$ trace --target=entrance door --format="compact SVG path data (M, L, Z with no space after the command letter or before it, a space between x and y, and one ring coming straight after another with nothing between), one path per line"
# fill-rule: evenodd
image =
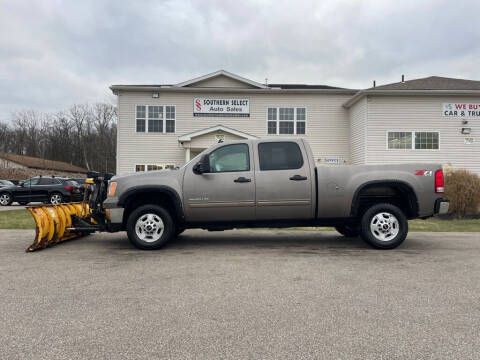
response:
M258 158L257 170L255 174L256 188L256 220L280 219L310 219L313 213L312 206L312 182L316 180L312 178L307 155L302 142L290 141L280 142L261 142L257 144Z
M216 222L236 220L253 220L255 215L255 187L252 150L250 144L241 143L218 146L208 154L210 163L210 171L199 175L193 172L194 163L189 164L186 170L184 178L184 203L186 219L190 222Z

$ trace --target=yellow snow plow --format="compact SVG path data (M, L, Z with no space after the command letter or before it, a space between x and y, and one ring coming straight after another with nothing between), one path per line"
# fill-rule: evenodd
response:
M46 205L30 206L26 209L31 213L34 218L36 226L36 235L33 243L25 251L31 252L58 244L58 243L84 236L97 231L104 231L106 226L105 221L105 211L102 206L102 204L106 197L106 190L108 186L108 182L113 175L107 173L101 178L97 172L88 172L84 192L84 197L82 202L72 203L68 203L57 205Z

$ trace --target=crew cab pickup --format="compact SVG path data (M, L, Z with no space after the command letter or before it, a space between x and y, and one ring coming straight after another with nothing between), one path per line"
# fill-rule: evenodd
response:
M389 249L397 247L405 240L408 230L408 219L420 218L424 219L439 213L447 213L449 202L441 197L444 190L442 166L437 164L365 165L316 166L311 149L303 138L248 140L217 144L207 149L177 170L165 170L131 174L113 177L109 182L108 195L103 204L107 215L109 231L126 230L132 244L141 249L157 249L187 228L199 228L212 231L239 228L266 227L270 228L332 226L344 236L352 237L359 236L374 248Z

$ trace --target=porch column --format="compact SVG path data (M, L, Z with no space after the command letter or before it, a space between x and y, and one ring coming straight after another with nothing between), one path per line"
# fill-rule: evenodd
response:
M190 160L190 148L188 147L186 148L185 149L185 162L191 161Z

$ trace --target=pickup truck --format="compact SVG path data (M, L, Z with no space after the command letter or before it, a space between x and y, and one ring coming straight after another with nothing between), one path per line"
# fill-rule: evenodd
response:
M238 228L271 228L333 226L341 234L348 237L359 236L370 245L379 249L391 249L400 245L406 238L408 231L408 219L425 218L448 211L449 200L443 199L444 185L442 166L437 164L365 165L316 166L311 149L305 139L284 138L237 141L217 144L205 150L178 170L165 170L131 174L113 177L109 182L107 196L103 203L108 223L108 232L126 230L133 245L141 249L157 249L189 227L217 231Z

